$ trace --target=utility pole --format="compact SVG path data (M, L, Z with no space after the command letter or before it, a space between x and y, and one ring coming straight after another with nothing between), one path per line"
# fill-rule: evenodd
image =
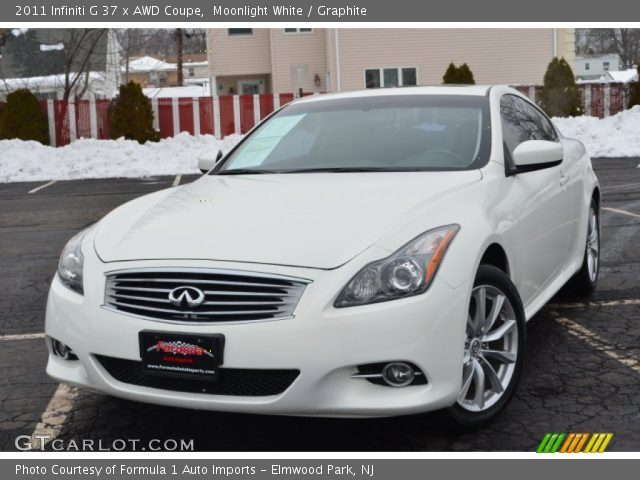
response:
M181 28L177 28L175 33L176 37L176 45L177 67L177 82L178 86L183 86L183 31Z

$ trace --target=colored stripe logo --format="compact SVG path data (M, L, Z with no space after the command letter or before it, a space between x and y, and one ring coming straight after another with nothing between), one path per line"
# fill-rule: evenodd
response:
M538 453L604 453L613 436L613 433L546 433L536 451Z

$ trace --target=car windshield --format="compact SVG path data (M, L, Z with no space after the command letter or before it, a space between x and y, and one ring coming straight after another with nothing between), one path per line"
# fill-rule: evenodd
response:
M243 140L212 173L221 175L239 173L284 173L338 171L369 171L466 170L482 167L488 161L490 146L490 126L488 97L463 95L398 95L394 96L361 97L293 103L272 116Z

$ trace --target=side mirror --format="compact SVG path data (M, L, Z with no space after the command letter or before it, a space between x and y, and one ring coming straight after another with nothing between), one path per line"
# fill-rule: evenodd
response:
M529 171L553 166L555 164L559 164L563 159L563 144L554 142L541 140L528 140L517 146L513 152L513 162L518 170Z
M198 159L198 167L202 173L207 173L222 159L223 155L222 151L218 150L219 151L208 151L201 155Z

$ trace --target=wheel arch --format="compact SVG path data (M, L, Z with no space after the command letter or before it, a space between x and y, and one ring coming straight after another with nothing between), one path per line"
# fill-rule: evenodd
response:
M601 195L599 186L596 185L593 191L591 199L596 203L597 209L599 212L601 205Z
M511 270L508 257L506 251L499 243L493 242L486 247L480 261L480 265L491 265L501 270L511 279Z

